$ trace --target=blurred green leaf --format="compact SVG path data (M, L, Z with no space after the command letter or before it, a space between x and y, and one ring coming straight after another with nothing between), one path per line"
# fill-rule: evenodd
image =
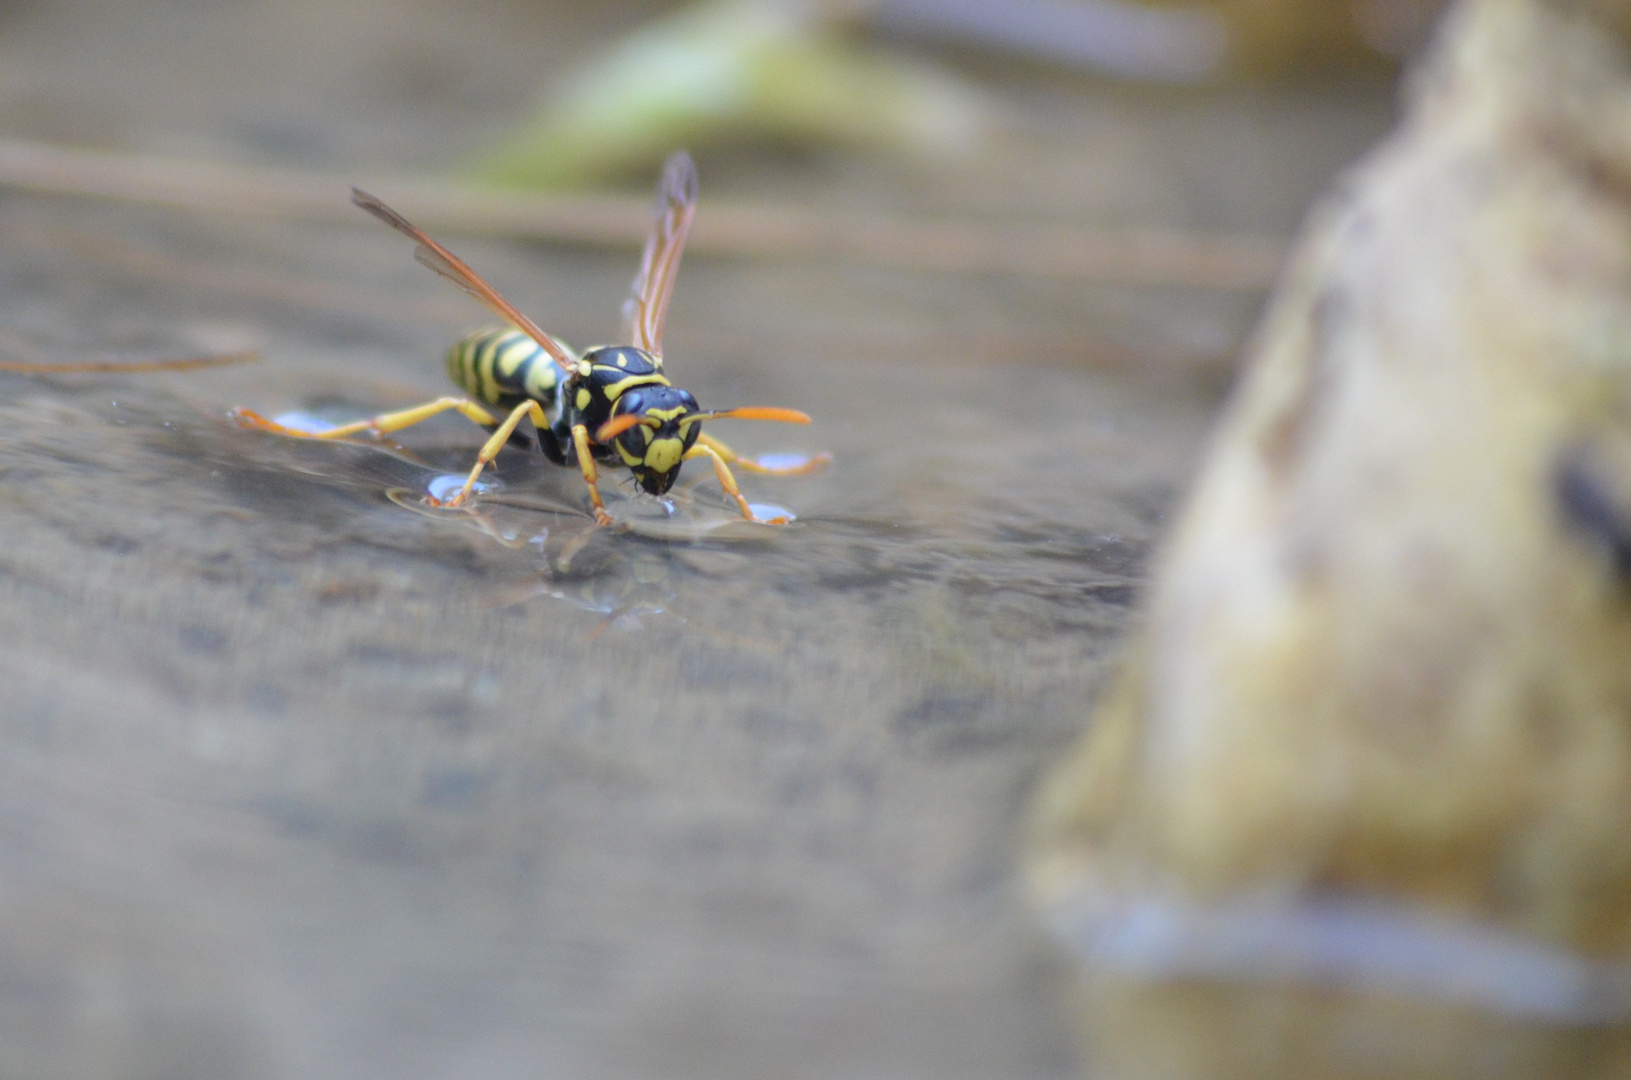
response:
M979 145L993 108L974 88L925 66L849 39L838 24L799 6L767 0L705 0L641 28L575 74L547 99L541 113L475 169L477 178L507 185L547 187L564 186L654 168L672 148L759 139L789 145L843 145L932 154L965 151Z

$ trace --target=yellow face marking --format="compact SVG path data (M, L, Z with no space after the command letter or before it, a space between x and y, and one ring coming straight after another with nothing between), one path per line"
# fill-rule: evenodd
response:
M631 467L642 464L643 458L630 452L623 444L621 439L613 442L625 465Z
M581 410L586 409L591 399L591 392L586 388L580 388L577 393L576 398L576 407Z
M647 467L656 472L663 473L670 471L677 466L683 453L683 440L670 437L654 440L646 450L644 462Z
M684 413L686 410L686 406L677 406L668 410L654 409L649 409L644 411L643 415L656 418L662 420L672 420Z
M627 358L623 355L619 355L616 362L618 367L626 369L627 365Z

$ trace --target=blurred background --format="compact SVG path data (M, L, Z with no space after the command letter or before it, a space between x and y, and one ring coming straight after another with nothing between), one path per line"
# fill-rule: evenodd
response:
M0 1077L217 1077L1064 1077L1078 1070L1062 1005L1066 971L1018 898L1015 838L1035 776L1076 733L1140 591L1147 553L1183 485L1284 248L1311 199L1389 126L1397 64L1425 39L1436 5L1408 0L1008 0L567 4L510 0L114 4L23 0L0 7L0 343L9 360L131 359L256 347L260 364L189 375L0 377L0 634ZM444 394L440 353L483 313L414 262L408 245L347 205L347 184L366 186L456 250L546 328L581 346L608 339L633 273L659 162L683 144L700 165L701 210L668 322L668 371L708 407L774 403L810 412L812 428L719 431L746 452L833 452L826 475L744 485L800 515L787 532L667 543L587 528L579 488L519 452L498 461L507 500L456 521L413 512L415 491L468 463L479 438L462 419L426 424L390 447L298 445L226 425L228 406L355 417ZM717 516L717 488L688 495Z

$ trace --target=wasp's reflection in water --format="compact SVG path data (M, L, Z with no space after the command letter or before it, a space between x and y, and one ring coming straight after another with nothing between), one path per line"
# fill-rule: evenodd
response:
M393 488L385 492L393 503L419 514L480 533L489 540L512 550L535 552L541 567L535 574L496 590L488 600L495 607L548 597L603 616L603 621L590 635L595 638L609 629L638 632L651 617L666 615L734 644L751 646L754 641L733 635L688 616L679 595L686 579L696 571L695 558L684 558L685 545L703 541L752 541L778 528L747 521L722 507L697 499L690 487L669 498L638 497L611 504L622 530L603 530L583 510L541 492L490 495L465 508L447 509L428 505L415 489ZM438 475L428 485L433 496L439 484L463 482L463 476ZM754 504L768 510L794 516L783 508Z

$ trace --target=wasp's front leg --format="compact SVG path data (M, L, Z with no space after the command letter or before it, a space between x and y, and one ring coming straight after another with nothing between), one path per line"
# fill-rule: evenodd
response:
M813 456L796 465L778 466L767 466L749 458L742 457L721 441L705 433L698 432L698 442L712 449L724 462L754 473L773 475L805 475L818 471L832 461L831 454L824 452Z
M753 512L749 504L742 495L731 471L723 457L711 446L700 441L683 455L683 460L704 455L711 459L716 475L723 489L737 504L744 518L757 523L770 524L786 524L789 519L784 516L768 519L760 519Z
M571 432L581 471L588 487L597 524L603 526L611 526L616 522L605 508L598 487L598 471L591 452L588 431L583 423L572 425Z

